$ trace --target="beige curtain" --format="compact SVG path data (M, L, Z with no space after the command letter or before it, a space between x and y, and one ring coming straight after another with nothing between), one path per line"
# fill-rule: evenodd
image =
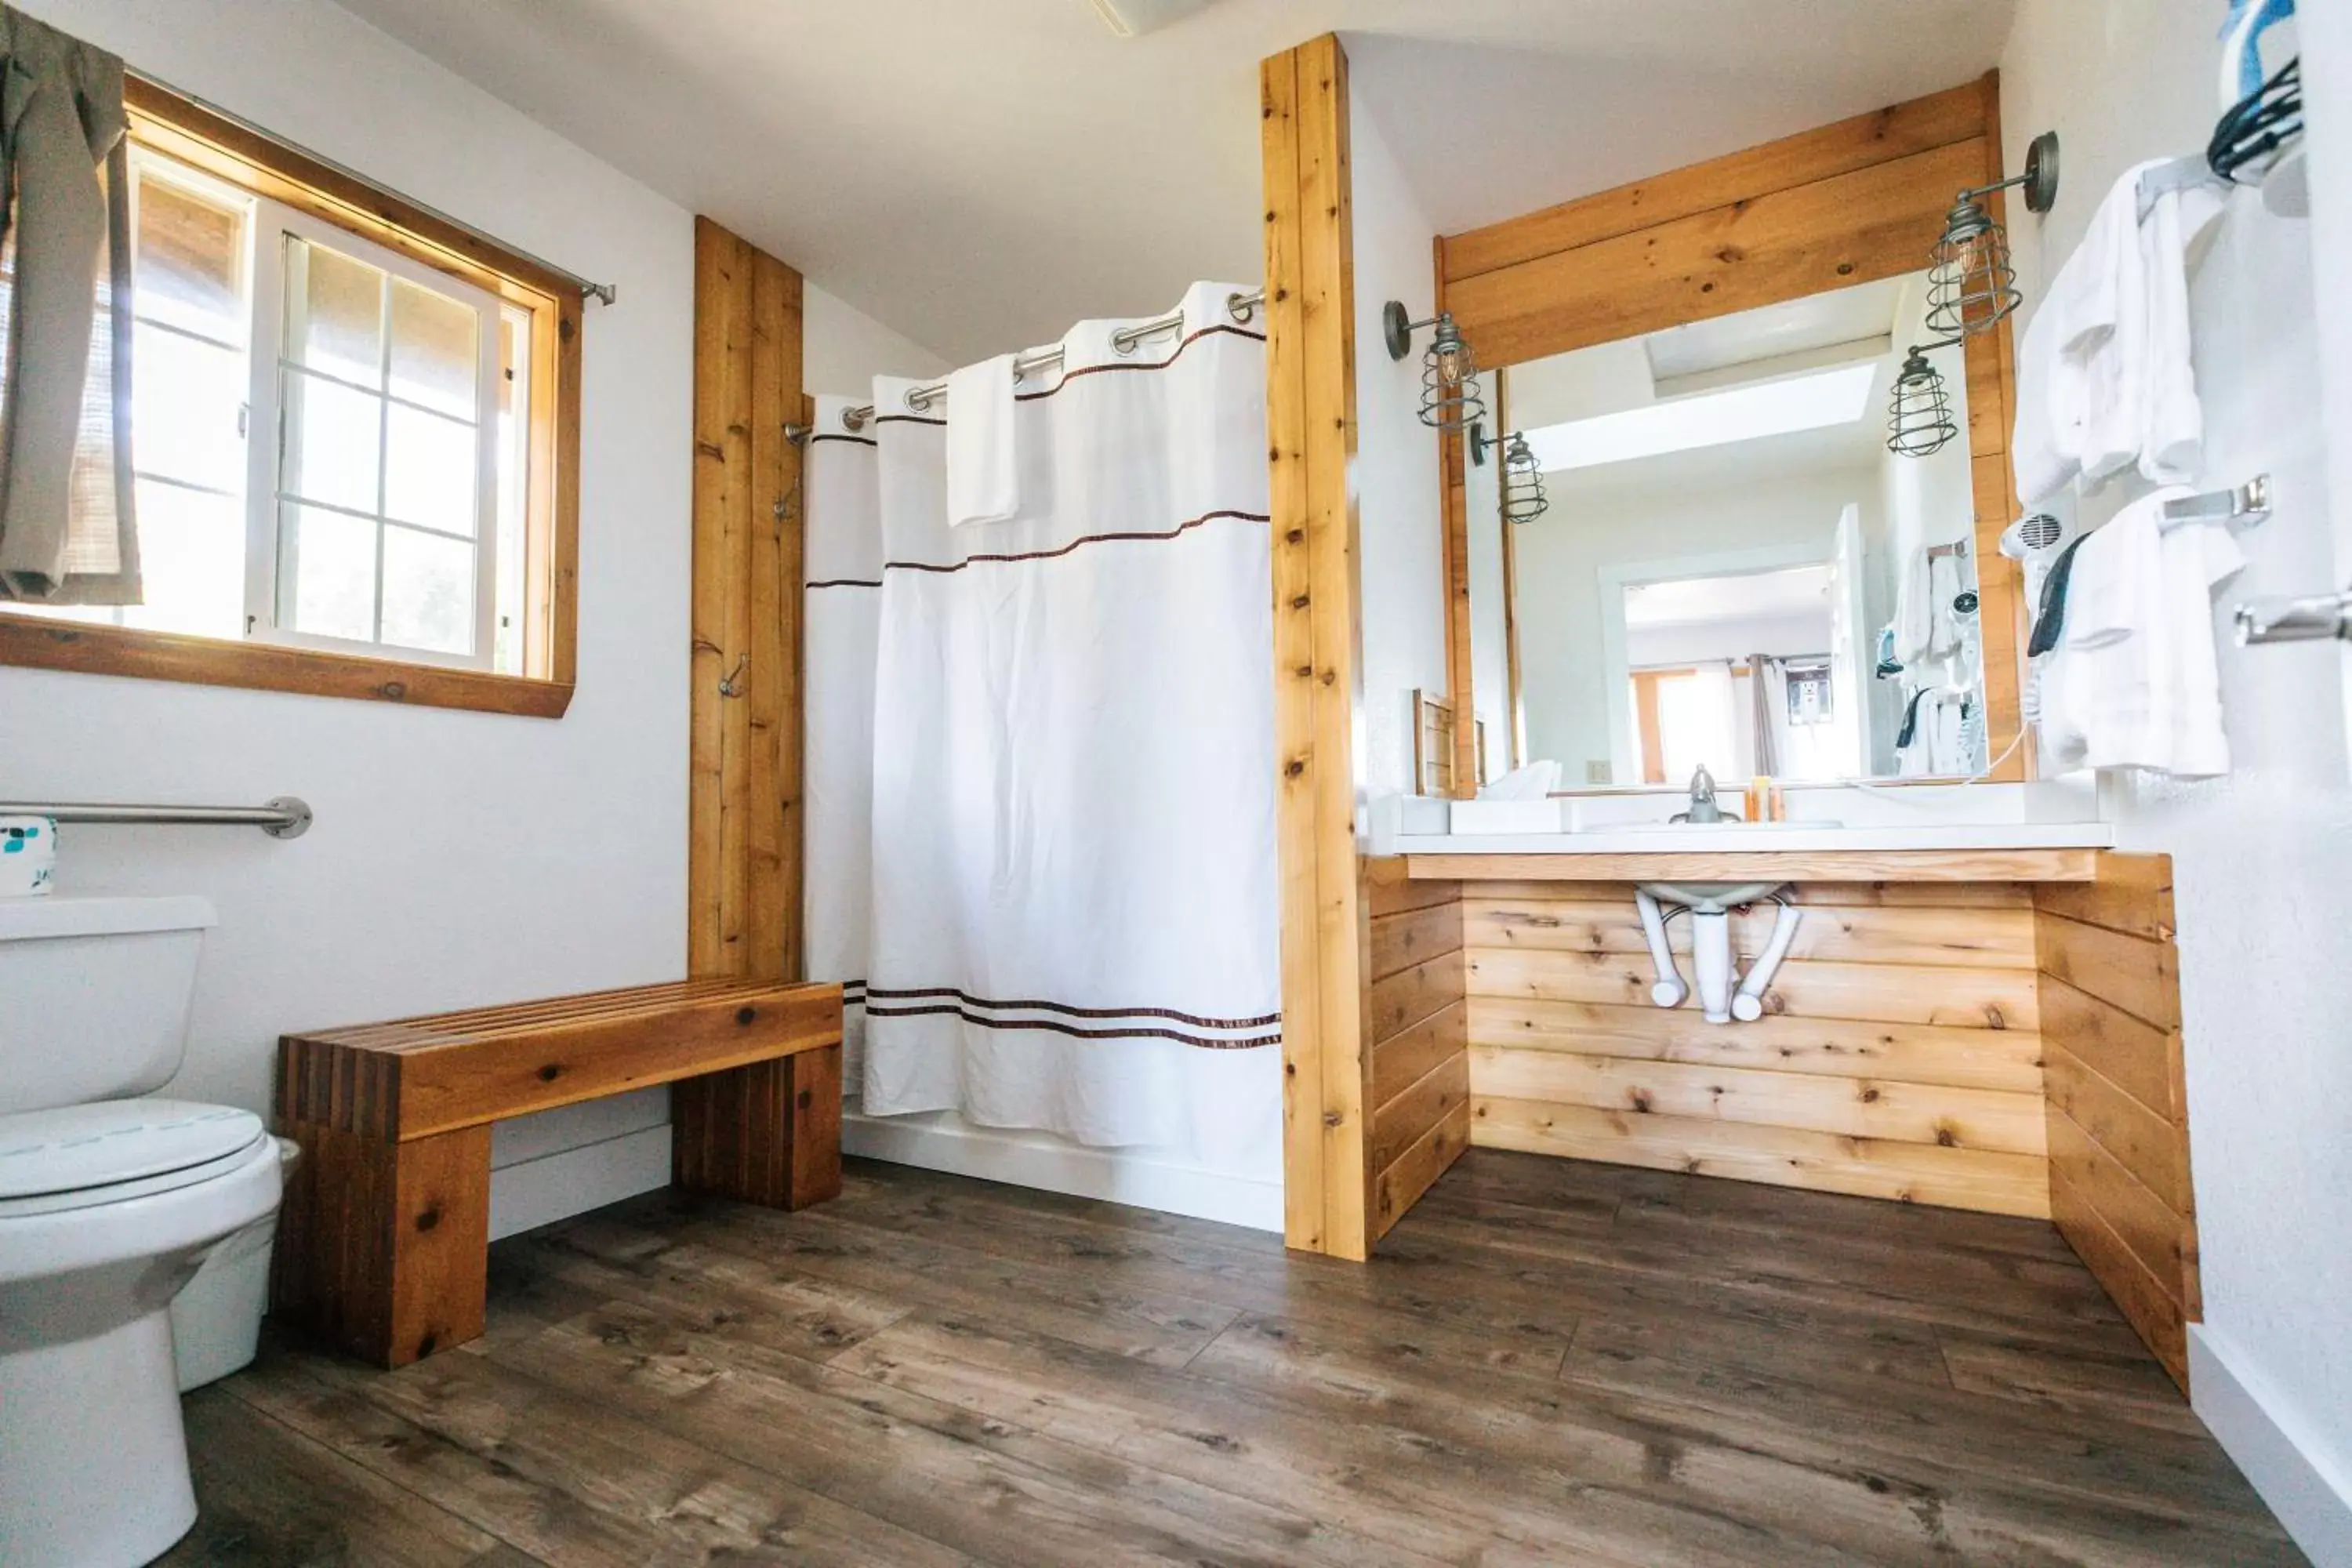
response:
M5 361L0 363L0 596L55 603L132 605L141 601L130 446L131 266L122 62L115 58L0 5L0 172L7 199L0 230L0 312L5 314Z
M1779 775L1781 763L1778 729L1785 721L1786 707L1785 689L1778 661L1759 653L1749 656L1751 722L1753 733L1753 773L1759 775Z

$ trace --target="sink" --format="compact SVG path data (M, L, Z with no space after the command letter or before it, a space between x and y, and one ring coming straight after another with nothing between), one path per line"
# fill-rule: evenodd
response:
M1640 890L1663 902L1685 907L1698 914L1717 915L1730 909L1756 903L1777 891L1786 884L1780 882L1654 882L1640 884Z
M1608 832L1654 832L1701 836L1762 834L1782 832L1833 830L1844 826L1840 821L1822 819L1790 819L1766 823L1727 822L1712 823L1628 823L1592 828L1587 831Z

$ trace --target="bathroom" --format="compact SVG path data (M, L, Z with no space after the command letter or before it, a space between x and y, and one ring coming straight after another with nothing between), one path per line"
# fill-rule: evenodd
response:
M2346 992L2347 671L2327 637L2237 642L2237 610L2345 583L2352 316L2326 258L2350 233L2340 96L2352 30L2315 5L2251 43L2261 79L2305 56L2312 121L2268 189L2182 188L2219 209L2181 268L2202 437L2182 487L2241 515L2197 525L2244 559L2208 595L2222 765L2066 767L2042 731L2029 638L2054 556L2151 493L2137 474L2022 499L2013 471L2033 324L2116 186L2144 162L2204 161L2231 73L2222 0L1940 0L1890 31L1875 5L1248 5L1061 0L836 8L592 0L561 30L522 0L29 0L13 10L124 62L139 193L155 181L467 301L526 501L480 492L513 602L474 594L491 665L238 634L268 550L188 576L163 464L205 454L131 414L149 610L0 605L0 797L59 827L53 889L0 907L201 898L185 1032L179 1068L120 1092L245 1112L289 1142L273 1304L251 1363L175 1401L193 1483L68 1553L53 1491L0 1484L0 1560L173 1562L2352 1562ZM516 1062L499 1106L415 1140L472 1162L412 1211L421 1279L464 1275L471 1310L373 1331L316 1271L370 1202L301 1064L365 1059L371 1021L460 1017L629 991L664 1021ZM981 361L1060 344L1071 383L1211 437L1202 470L1124 462L1099 501L1165 513L1055 559L949 573L904 564L1061 550L1018 520L909 533L898 501L941 458L909 396ZM2021 300L2004 321L1931 348L1929 271L1958 193L2019 174L2054 131L2054 193L1990 193ZM1420 416L1441 307L1479 369L1476 431ZM1924 457L1890 452L1889 405L1919 344L1953 432ZM719 1080L784 1119L782 1185L738 1169ZM1035 654L1067 712L1002 705L991 660ZM775 999L773 1073L709 1054ZM1085 573L1084 618L984 587ZM73 820L72 805L247 810L242 822ZM395 1117L490 1083L407 1066ZM0 1236L0 1290L55 1264ZM1008 711L1026 727L975 741L952 721ZM1788 950L1740 1005L1789 910Z

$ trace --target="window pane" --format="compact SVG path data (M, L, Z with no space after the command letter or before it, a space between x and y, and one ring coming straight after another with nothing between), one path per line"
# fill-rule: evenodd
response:
M474 642L474 547L468 543L394 527L386 528L383 551L383 621L382 640L388 644L454 654L470 654Z
M375 268L318 245L289 237L287 243L287 320L284 358L290 363L370 387L382 387L383 292L387 274Z
M371 641L374 639L375 522L291 504L282 508L279 623L301 633Z
M121 624L132 626L227 638L244 636L245 523L241 500L145 480L135 488L144 605L124 608Z
M246 445L238 423L247 389L246 354L142 323L134 333L132 456L138 471L225 490L242 491L245 482Z
M375 512L379 504L379 447L383 399L289 369L285 373L284 447L281 458L280 489L289 497Z
M386 512L393 518L451 532L473 535L478 504L476 429L472 426L394 403L390 405L386 482Z
M152 161L142 157L138 183L135 285L138 314L218 339L241 343L247 340L246 271L246 205L222 203L154 174Z
M394 280L392 300L392 390L394 395L468 420L478 416L478 318L472 308L402 279Z

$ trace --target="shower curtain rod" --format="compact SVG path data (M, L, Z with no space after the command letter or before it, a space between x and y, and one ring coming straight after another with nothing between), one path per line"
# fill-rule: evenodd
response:
M1111 341L1116 352L1125 354L1150 338L1181 330L1185 321L1181 310L1113 333ZM1061 366L1065 351L1058 345L1017 358L1013 368L1016 383L1031 374ZM1230 294L1225 303L1229 313L1238 321L1247 322L1264 302L1265 291L1262 289ZM947 392L947 383L940 381L919 384L905 395L907 406L918 413L925 412ZM851 407L843 414L844 426L853 432L862 429L876 413L871 404ZM786 426L787 437L796 444L806 440L809 427L795 424Z
M243 132L326 169L368 191L404 205L488 247L512 254L579 291L583 299L593 299L608 307L616 303L617 285L595 282L519 247L474 226L394 190L349 166L143 70L126 67L125 75L181 99Z

